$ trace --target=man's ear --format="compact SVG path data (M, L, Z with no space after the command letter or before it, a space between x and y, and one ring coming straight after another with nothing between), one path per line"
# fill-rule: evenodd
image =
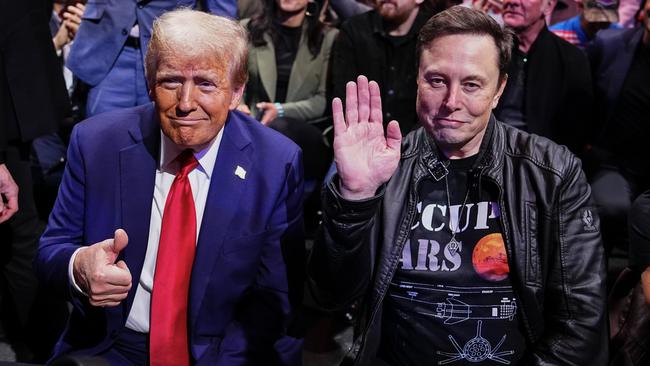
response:
M545 18L549 19L557 3L557 0L546 0L544 6L543 4L542 13L543 13Z
M502 81L501 81L496 94L495 95L493 99L492 105L492 109L496 108L505 88L508 78L508 74L505 74Z
M234 88L232 94L231 101L229 107L230 110L233 110L239 106L244 92L245 87L245 83L241 85Z

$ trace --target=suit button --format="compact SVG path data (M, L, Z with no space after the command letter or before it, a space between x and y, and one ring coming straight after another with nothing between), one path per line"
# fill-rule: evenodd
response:
M128 33L129 33L127 29L122 29L122 34L124 35L128 35Z
M112 332L111 330L110 337L110 338L115 339L118 337L118 332L117 330L113 330Z
M144 5L140 4L138 6L139 9L143 9Z

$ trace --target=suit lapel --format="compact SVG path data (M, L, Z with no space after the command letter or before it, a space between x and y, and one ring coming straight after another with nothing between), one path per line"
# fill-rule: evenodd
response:
M238 205L243 190L248 181L235 174L239 167L247 172L252 172L254 162L251 158L252 148L246 148L250 143L250 137L242 125L248 122L240 119L235 113L230 112L213 171L198 240L196 253L192 271L190 294L190 323L192 327L196 322L199 310L212 275L215 263L221 254L225 236L234 218L235 209Z
M277 78L277 68L275 58L275 53L271 37L265 34L264 38L267 44L258 48L256 52L256 56L257 66L262 83L270 102L275 101L275 97Z
M296 96L304 82L308 80L307 76L310 70L313 66L313 62L312 55L308 48L306 30L306 26L305 26L302 33L296 57L291 70L288 86L286 101L293 101L297 99Z
M120 202L122 217L122 225L129 237L129 243L124 252L124 259L127 264L132 275L132 283L138 284L146 252L148 240L153 192L155 184L155 175L159 151L160 140L159 125L151 107L142 114L139 123L134 122L133 127L129 132L135 143L125 148L120 151ZM130 310L137 287L134 285L129 293L127 300L126 315Z

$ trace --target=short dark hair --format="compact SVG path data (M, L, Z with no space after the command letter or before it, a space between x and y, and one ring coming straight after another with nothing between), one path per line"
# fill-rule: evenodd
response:
M511 30L506 28L502 28L497 22L484 12L477 10L461 6L454 6L431 17L421 29L418 37L416 49L416 58L419 65L422 49L438 38L449 35L453 35L466 34L479 36L484 35L491 37L494 41L498 51L499 61L499 79L501 82L507 73L507 69L510 62L513 43L513 34Z

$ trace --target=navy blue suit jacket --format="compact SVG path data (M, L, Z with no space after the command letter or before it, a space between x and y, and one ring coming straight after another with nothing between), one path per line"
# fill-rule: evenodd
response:
M189 329L191 353L197 364L222 365L279 365L284 357L272 345L283 336L293 313L302 298L304 243L302 235L302 174L301 151L292 141L238 112L230 112L215 164L200 230L192 272L189 305ZM142 106L101 114L82 122L74 128L68 153L68 162L58 196L46 230L41 239L36 265L38 275L47 288L63 295L75 305L67 328L56 347L55 356L72 352L83 355L96 355L109 347L125 323L133 301L145 257L160 141L160 129L153 103ZM118 307L103 308L91 306L85 297L74 291L68 278L68 264L73 252L82 245L90 245L112 237L116 228L125 228L130 242L120 255L130 269L133 285L126 300ZM234 173L238 165L246 171L245 180Z
M195 7L199 1L195 0L89 0L83 15L81 25L73 43L66 65L74 74L86 83L92 86L97 85L108 73L115 62L126 40L133 25L137 22L139 26L140 49L144 64L144 58L151 35L154 19L167 11L182 7ZM202 0L202 9L214 14L235 18L237 11L237 0Z

